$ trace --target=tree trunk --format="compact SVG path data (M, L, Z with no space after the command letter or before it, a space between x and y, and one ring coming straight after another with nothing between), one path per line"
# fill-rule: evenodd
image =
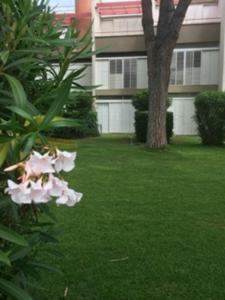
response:
M173 50L176 44L183 21L187 10L192 0L180 0L176 6L174 0L160 0L160 8L158 24L156 30L154 30L154 22L152 8L153 0L142 0L142 11L143 13L142 22L147 53L149 89L149 108L148 119L147 142L146 147L153 149L160 149L165 148L167 144L166 127L166 112L167 108L168 92L170 73L170 66L172 58Z
M148 122L147 147L153 149L160 149L165 148L167 144L166 123L166 116L168 96L168 92L170 73L170 65L172 57L172 50L157 47L157 45L154 45L153 48L149 46L147 51L149 64L148 65L149 89L149 101Z

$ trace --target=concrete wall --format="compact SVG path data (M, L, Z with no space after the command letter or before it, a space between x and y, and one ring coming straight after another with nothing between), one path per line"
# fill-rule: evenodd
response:
M220 24L196 24L194 25L186 25L182 27L179 39L177 44L211 44L218 45L220 38ZM145 45L143 35L134 35L130 36L123 36L101 37L96 37L96 48L103 49L103 53L120 53L125 52L123 53L136 52L145 52Z

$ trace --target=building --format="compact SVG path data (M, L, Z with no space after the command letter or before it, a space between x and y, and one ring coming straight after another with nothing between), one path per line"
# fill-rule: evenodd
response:
M82 83L91 84L99 87L94 92L100 130L104 133L123 132L134 132L134 110L131 103L132 95L139 90L147 88L147 66L145 48L141 21L142 15L141 1L125 1L106 3L95 0L76 0L77 12L80 20L86 11L86 23L92 19L93 23L92 27L93 49L101 49L101 53L92 57L92 61L85 62L88 66L85 78ZM193 101L196 94L203 91L210 90L225 89L225 18L225 0L193 0L188 10L173 57L171 68L171 77L169 91L172 102L170 109L174 114L174 134L196 134L196 124L194 120L194 106ZM159 0L153 0L153 15L156 24L158 19L159 9Z

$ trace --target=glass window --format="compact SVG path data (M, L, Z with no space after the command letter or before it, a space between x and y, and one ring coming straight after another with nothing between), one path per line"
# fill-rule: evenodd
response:
M201 52L199 51L195 51L194 54L194 67L196 68L200 68L201 66Z
M183 84L184 70L184 53L182 52L178 52L177 55L177 80L176 84Z
M170 84L176 85L187 85L200 84L201 68L201 51L193 51L189 50L191 51L175 51L173 55L171 66L171 71Z
M135 59L125 59L124 62L124 88L136 88L137 84L137 60Z
M121 74L122 72L122 60L110 60L110 74Z

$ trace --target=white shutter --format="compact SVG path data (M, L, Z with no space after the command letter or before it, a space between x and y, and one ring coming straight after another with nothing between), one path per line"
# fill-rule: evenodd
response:
M98 120L98 125L100 133L108 133L109 131L109 104L107 103L100 103L102 104L96 103L96 108Z
M219 54L218 50L204 50L202 52L201 74L201 84L206 85L208 84L215 85L213 84L217 85L218 83L218 68L219 58Z
M137 60L137 88L146 88L148 87L148 83L147 66L147 60L146 58L141 59L143 58Z
M107 60L98 60L100 61L96 61L96 85L100 85L99 89L108 89L109 87L109 61Z

